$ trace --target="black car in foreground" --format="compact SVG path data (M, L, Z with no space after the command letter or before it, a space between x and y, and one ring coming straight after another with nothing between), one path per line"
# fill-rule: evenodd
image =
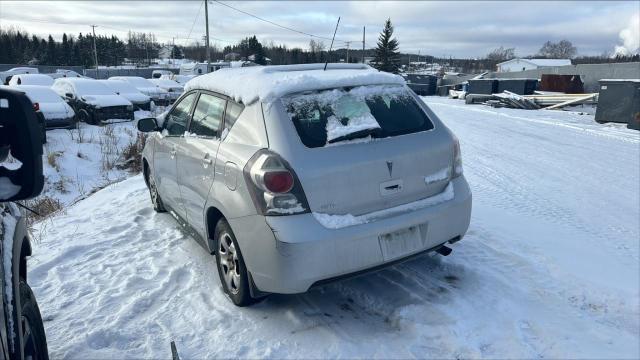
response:
M40 312L34 295L27 281L27 257L31 255L31 245L24 215L14 201L34 198L41 192L44 183L42 159L42 140L40 127L32 103L24 93L0 87L0 258L2 262L0 269L0 291L2 295L0 322L0 359L48 359L47 341ZM6 162L13 157L17 162ZM20 166L12 166L20 162Z

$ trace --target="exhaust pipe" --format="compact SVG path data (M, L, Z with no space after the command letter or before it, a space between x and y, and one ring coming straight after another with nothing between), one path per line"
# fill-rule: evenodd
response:
M447 256L452 253L452 249L444 245L443 245L436 249L436 251L437 253L443 256Z

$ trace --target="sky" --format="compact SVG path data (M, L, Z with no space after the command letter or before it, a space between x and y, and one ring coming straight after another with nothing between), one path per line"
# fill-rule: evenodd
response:
M366 48L374 47L387 16L391 19L402 52L420 53L443 57L482 57L496 47L514 47L518 56L534 55L545 42L567 39L577 47L579 55L597 55L622 49L634 51L638 48L638 23L640 19L640 1L496 1L492 2L466 1L455 2L419 1L366 2L362 1L221 1L233 7L298 31L326 38L332 37L337 19L341 17L334 47L342 48L346 46L345 41L351 41L350 48L362 48L362 27L366 27ZM14 1L0 0L0 28L15 27L40 36L51 34L59 40L64 32L74 34L90 32L93 23L97 34L106 35L114 34L124 39L128 30L155 33L160 42L184 45L201 40L205 32L204 1ZM239 12L214 1L208 1L211 42L220 47L234 43L247 36L256 35L261 42L308 48L311 37L281 28ZM328 48L331 40L321 39Z

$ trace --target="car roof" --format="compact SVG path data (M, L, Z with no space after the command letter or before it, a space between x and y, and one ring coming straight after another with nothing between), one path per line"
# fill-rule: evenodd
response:
M212 91L229 96L236 101L248 104L258 101L269 102L288 94L300 92L351 86L382 85L404 85L405 81L401 76L378 71L364 64L332 64L327 64L327 71L324 70L325 64L311 64L268 66L259 66L236 68L226 68L207 74L199 76L186 83L185 91L197 89Z

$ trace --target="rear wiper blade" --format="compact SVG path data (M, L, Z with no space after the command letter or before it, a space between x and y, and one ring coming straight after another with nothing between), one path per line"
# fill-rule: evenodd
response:
M377 129L366 129L358 131L329 140L328 143L333 143L342 141L351 140L359 138L363 138L369 136L374 136L381 130L376 128Z

